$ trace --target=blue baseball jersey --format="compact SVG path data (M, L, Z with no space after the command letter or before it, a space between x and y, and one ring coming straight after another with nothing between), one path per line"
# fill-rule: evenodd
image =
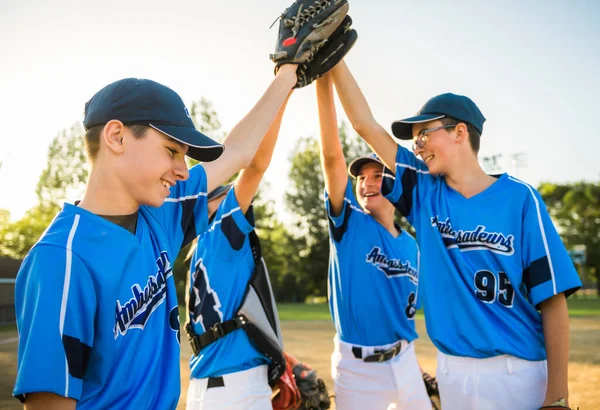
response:
M411 341L417 338L414 322L419 277L418 262L418 252L415 240L411 235L404 231L396 238L372 217L364 212L358 203L349 180L346 187L342 211L337 217L332 215L328 196L325 192L325 199L329 222L330 244L330 251L328 281L328 296L330 309L337 333L342 341L367 346L379 346L396 342L402 339Z
M232 319L243 302L247 287L254 270L255 264L248 234L254 229L252 207L244 215L237 201L233 187L229 192L217 210L214 220L206 233L199 237L198 244L191 261L190 269L189 294L190 300L188 312L195 333L199 335L218 323ZM190 362L191 378L200 378L213 377L245 370L271 362L253 346L244 330L238 329L204 348L198 356L192 356Z
M486 190L468 199L447 185L443 177L429 174L426 165L405 148L399 146L395 165L396 179L383 181L382 191L415 228L421 253L420 267L421 283L420 295L423 299L428 334L437 348L447 354L466 357L484 358L507 354L527 360L544 360L546 356L541 316L536 307L543 301L563 291L567 296L582 286L579 277L537 191L529 185L507 174L502 175Z
M164 204L158 208L140 206L135 235L123 228L82 208L66 204L25 259L18 274L15 289L15 305L19 335L18 372L13 394L22 400L27 393L48 392L78 400L77 409L176 409L180 391L180 356L178 307L172 265L183 245L208 228L205 173L201 165L190 169L189 179L174 186Z

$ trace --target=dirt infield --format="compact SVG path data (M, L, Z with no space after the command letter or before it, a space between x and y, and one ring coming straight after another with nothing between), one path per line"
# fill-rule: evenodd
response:
M588 410L600 409L600 393L597 388L600 384L600 318L571 318L570 324L571 332L571 341L569 371L570 402L573 409ZM282 321L282 328L286 350L293 354L298 358L310 364L325 381L331 394L333 394L333 386L330 369L330 357L333 347L334 330L331 321ZM423 369L430 374L435 374L436 368L436 350L427 336L423 318L416 318L417 330L421 337L416 343L416 350L419 361ZM185 409L186 388L189 371L187 364L190 348L186 344L183 348L182 359L182 393L178 410Z
M600 409L600 394L597 389L600 384L600 318L571 318L571 341L569 371L569 382L571 406L583 410ZM329 363L333 344L332 340L334 333L331 321L322 320L318 321L284 321L282 325L286 349L300 359L309 363L325 380L332 394L333 391ZM0 330L0 409L22 409L17 400L11 397L11 393L16 372L16 355L17 345L14 340L16 333L15 329ZM423 336L416 343L416 349L419 360L425 371L435 374L435 349L427 337L422 318L417 318L417 331ZM182 393L178 409L184 409L189 375L188 361L190 352L189 346L184 342L182 348L181 362L182 372Z

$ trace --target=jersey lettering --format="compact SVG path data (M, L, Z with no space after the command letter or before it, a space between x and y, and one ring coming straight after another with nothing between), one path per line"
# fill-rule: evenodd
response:
M510 255L514 254L514 235L506 235L502 233L486 231L486 226L482 225L478 225L476 229L471 231L467 230L454 230L449 217L443 222L437 215L431 218L431 225L437 228L442 238L447 249L458 248L462 251L477 250L489 250L495 253Z
M398 259L388 259L387 255L383 253L379 247L373 247L372 249L366 257L366 262L370 263L389 277L402 276L408 277L412 283L417 284L418 282L418 273L416 268L412 267L409 260L403 262Z
M143 329L150 316L159 305L165 300L167 288L167 278L172 275L172 268L167 253L163 251L160 255L156 262L157 268L157 272L156 276L150 276L146 285L142 290L139 284L134 284L131 289L134 296L122 305L117 299L114 332L115 340L119 334L124 336L130 328L138 328Z
M192 276L193 285L191 290L190 301L190 311L192 314L192 321L196 324L201 324L205 331L213 326L217 323L222 322L223 315L220 309L221 305L217 294L209 285L208 276L202 258L196 262L195 270Z

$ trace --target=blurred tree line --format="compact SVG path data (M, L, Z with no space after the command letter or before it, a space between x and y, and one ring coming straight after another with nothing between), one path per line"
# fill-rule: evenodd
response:
M274 201L266 198L267 185L264 181L254 203L257 233L261 239L264 257L267 263L277 301L302 302L309 296L326 296L329 249L328 227L323 199L324 185L319 158L319 147L316 137L301 137L290 155L289 186L284 199L286 208L291 216L291 223L284 224L276 214ZM84 152L83 141L84 130L79 122L56 134L48 149L48 162L39 179L36 189L38 204L26 212L20 220L11 223L8 211L0 209L0 257L22 259L39 238L58 211L65 198L81 197L89 171ZM579 270L585 283L600 286L600 193L600 183L579 182L565 185L542 183L539 189L568 249L584 245L587 257ZM202 99L192 104L190 112L198 129L221 141L226 134L210 101ZM343 123L340 132L344 153L348 160L368 152L368 147L354 133L350 134ZM187 270L184 260L189 250L189 246L182 250L174 265L175 278L181 303L183 305ZM414 234L414 230L400 217L397 222Z

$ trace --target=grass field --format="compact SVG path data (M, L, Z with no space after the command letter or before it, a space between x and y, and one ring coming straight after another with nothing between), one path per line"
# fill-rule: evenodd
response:
M570 317L600 317L600 298L588 298L580 299L570 298L568 299L569 313Z
M279 304L278 309L279 315L281 320L291 320L295 321L310 320L330 320L329 308L327 304ZM568 298L568 304L570 317L600 317L600 298L590 298L580 299ZM423 312L419 309L417 316L423 316Z
M597 389L600 384L600 299L573 299L569 301L569 311L571 316L570 327L569 383L571 405L572 409L588 410L600 409L600 394ZM331 321L327 304L281 304L278 308L282 321L282 328L286 350L310 364L326 382L332 395L333 389L330 372L330 357L333 347L332 339L335 333ZM0 328L0 396L0 409L23 409L18 401L10 396L16 373L16 328ZM418 315L415 321L420 337L415 344L418 357L421 365L425 371L435 375L436 367L436 350L426 335L424 321L422 315ZM192 350L187 343L183 343L180 360L182 373L182 392L178 410L184 410L189 376L188 361Z

